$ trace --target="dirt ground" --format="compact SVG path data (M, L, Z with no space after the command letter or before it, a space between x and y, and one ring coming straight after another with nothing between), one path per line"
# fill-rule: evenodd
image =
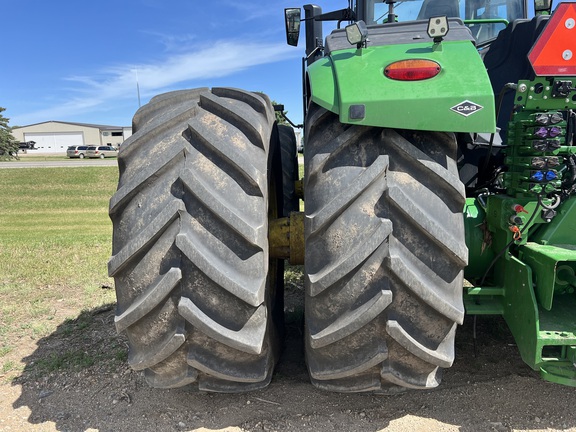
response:
M498 317L479 317L477 327L478 337L474 345L472 319L468 319L457 335L457 354L454 366L445 373L442 385L433 391L412 391L393 396L329 393L315 389L309 382L303 358L302 343L301 311L293 311L287 318L287 337L284 352L271 385L265 390L237 395L197 393L188 389L162 390L148 388L141 373L130 371L124 359L101 355L126 340L115 334L113 323L113 305L80 314L76 321L81 324L74 332L58 330L29 347L23 342L21 349L25 369L14 381L0 385L0 431L211 431L215 430L236 431L499 431L576 430L576 389L545 382L522 362L505 323ZM73 346L90 358L104 358L93 365L79 368L63 368L44 373L38 371L39 362Z

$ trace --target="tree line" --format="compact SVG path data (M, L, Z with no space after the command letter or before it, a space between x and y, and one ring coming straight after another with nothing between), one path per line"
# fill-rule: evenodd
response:
M4 117L2 113L7 109L0 107L0 160L6 160L18 157L19 144L12 134L12 129L9 125L9 118Z

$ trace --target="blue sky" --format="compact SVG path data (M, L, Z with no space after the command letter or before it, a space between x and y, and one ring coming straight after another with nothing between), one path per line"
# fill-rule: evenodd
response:
M0 70L0 106L4 107L11 126L20 126L52 120L128 126L138 106L137 78L143 105L156 94L184 88L228 86L264 92L279 103L283 103L294 121L301 122L301 58L304 52L302 30L299 48L289 47L285 41L283 11L284 7L301 6L299 2L279 0L260 1L252 0L107 0L89 1L55 0L4 0L2 4L3 18L0 34L3 50L3 64ZM315 1L326 11L347 7L347 0Z

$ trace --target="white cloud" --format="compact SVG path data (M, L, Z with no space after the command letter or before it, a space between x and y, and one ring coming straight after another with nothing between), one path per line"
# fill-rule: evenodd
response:
M135 97L137 75L141 94L145 98L182 83L209 78L224 77L260 65L297 57L302 54L281 43L264 44L255 42L225 41L227 40L211 42L204 47L194 49L186 53L180 53L167 57L162 63L118 66L99 71L92 76L76 76L66 77L67 82L74 84L67 92L76 95L51 107L20 116L16 119L18 124L26 124L57 119L63 119L89 111L105 110L107 105L120 103Z
M187 47L196 40L198 40L198 35L194 34L173 34L156 31L148 30L141 30L141 33L145 34L152 38L155 42L161 44L166 52L183 52L183 47Z

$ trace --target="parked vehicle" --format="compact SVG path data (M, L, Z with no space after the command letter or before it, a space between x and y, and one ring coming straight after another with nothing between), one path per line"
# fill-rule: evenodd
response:
M576 3L561 3L550 17L551 0L534 0L535 17L528 21L526 0L357 0L341 10L325 13L316 5L304 5L306 45L304 80L304 179L294 188L293 175L298 172L294 134L280 133L271 101L266 95L230 88L205 88L173 92L155 97L134 115L134 133L122 148L119 186L109 205L114 232L109 274L115 278L117 296L116 329L128 333L130 367L143 371L150 386L169 388L191 384L202 391L235 392L255 390L269 384L283 342L283 263L305 264L304 342L306 361L312 384L331 391L393 393L405 389L428 389L439 385L443 369L451 366L455 357L454 336L465 315L499 314L507 322L523 360L546 380L576 387L576 57L573 53ZM284 10L288 43L296 47L302 18L300 7ZM286 194L305 199L305 213L300 213ZM335 21L339 27L323 38L322 22ZM471 285L463 287L464 275Z
M86 153L87 158L98 158L103 159L109 157L118 157L118 150L111 146L88 146Z
M78 158L82 159L86 156L86 152L89 146L83 145L79 146L69 146L67 149L67 157L72 158Z
M27 150L37 150L35 147L36 142L34 141L29 141L25 142L20 142L19 145L19 149L24 151Z

